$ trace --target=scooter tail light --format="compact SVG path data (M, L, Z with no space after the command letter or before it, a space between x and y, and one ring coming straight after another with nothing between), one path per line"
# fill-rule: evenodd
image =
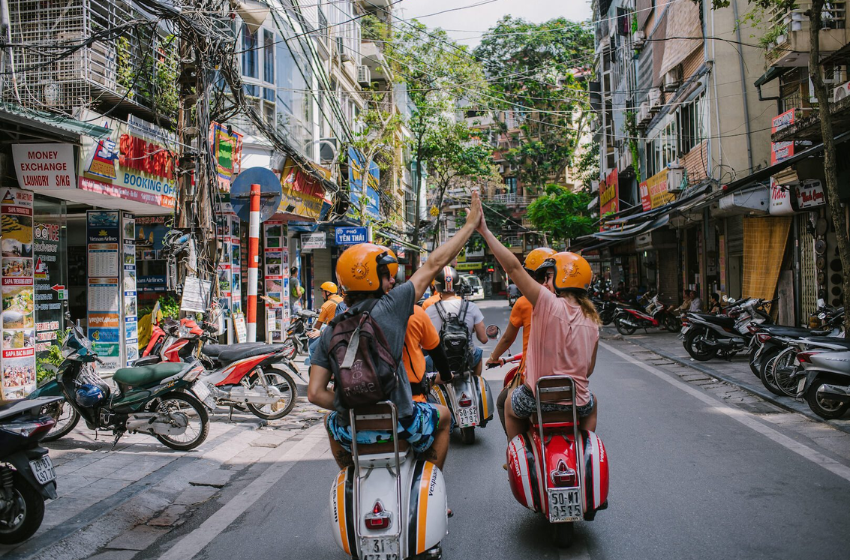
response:
M27 438L40 433L47 433L55 424L55 420L51 418L41 421L26 422L5 424L0 427L4 431Z
M391 524L391 520L392 516L391 512L386 511L381 501L377 499L370 513L365 515L365 524L367 529L374 530L381 530L389 528Z
M769 334L764 333L760 333L756 335L759 342L759 343L764 344L772 338ZM752 326L751 324L748 328L752 333L755 329Z
M755 334L759 327L758 325L754 323L749 323L746 328L751 334Z
M550 475L553 485L557 487L572 487L576 486L576 472L567 466L564 460L560 460L555 470L551 471Z
M203 367L199 364L198 364L187 372L183 377L184 380L188 382L193 382L199 378L205 371Z
M458 401L458 405L461 407L467 407L472 406L472 401L464 392Z
M801 364L806 363L811 364L811 357L820 352L801 352L797 354L797 359Z

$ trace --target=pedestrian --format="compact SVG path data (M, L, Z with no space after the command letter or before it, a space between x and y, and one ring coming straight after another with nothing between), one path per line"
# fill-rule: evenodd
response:
M692 301L689 310L691 312L701 312L703 307L702 305L702 301L698 294L697 290L691 290L690 294L691 294Z
M709 313L717 315L721 313L722 309L720 303L720 297L718 293L715 292L710 295L709 306Z
M674 310L674 313L677 315L690 311L692 301L691 290L685 289L683 293L683 300L681 305Z

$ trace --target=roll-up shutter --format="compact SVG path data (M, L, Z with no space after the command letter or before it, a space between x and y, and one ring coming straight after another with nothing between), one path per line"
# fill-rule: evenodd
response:
M336 283L336 279L331 266L331 249L318 249L313 251L313 268L314 274L313 278L314 298L314 306L317 310L323 302L320 286L325 282L330 281Z
M726 222L727 249L729 257L742 257L744 252L743 221L743 216L734 216L728 218Z

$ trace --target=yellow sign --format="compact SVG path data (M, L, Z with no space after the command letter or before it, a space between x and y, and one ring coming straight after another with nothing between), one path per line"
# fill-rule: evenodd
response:
M667 181L668 171L665 169L645 181L651 203L651 209L656 208L675 200L675 194L668 192Z
M479 270L483 268L483 263L479 262L461 262L456 265L456 270L461 271Z

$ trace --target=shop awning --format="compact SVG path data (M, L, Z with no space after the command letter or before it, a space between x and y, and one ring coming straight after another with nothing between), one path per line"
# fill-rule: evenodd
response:
M112 131L106 128L67 117L46 112L25 109L16 104L0 102L0 121L31 128L69 140L78 142L81 136L86 136L97 139L109 137Z
M592 234L592 237L605 240L626 240L651 231L667 225L670 219L669 214L665 214L655 219L647 221L627 227L621 229L604 231Z
M620 218L605 221L605 225L614 226L632 223L644 222L658 217L664 214L668 213L696 200L708 190L711 184L711 181L705 181L686 190L684 194L676 200L657 208Z

